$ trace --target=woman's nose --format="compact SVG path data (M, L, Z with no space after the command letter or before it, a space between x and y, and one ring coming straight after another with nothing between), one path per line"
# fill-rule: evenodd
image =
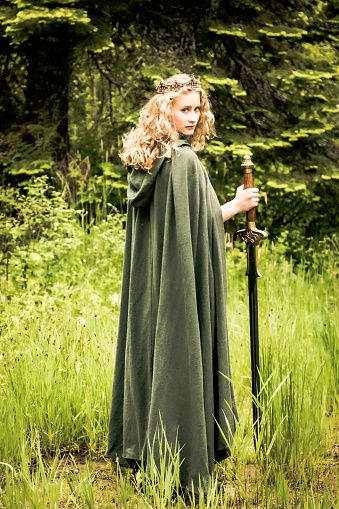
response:
M196 123L198 119L198 112L191 112L190 116L189 117L189 121L193 123Z

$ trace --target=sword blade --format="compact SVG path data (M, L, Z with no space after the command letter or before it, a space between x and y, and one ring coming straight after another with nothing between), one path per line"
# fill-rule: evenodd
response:
M260 367L259 362L259 337L258 314L257 280L258 276L257 267L257 245L247 244L248 256L248 278L249 300L250 330L251 356L252 386L253 402L253 414L254 434L255 446L258 440L260 425L260 410L257 404L256 400L259 401L260 393L260 380L259 371Z

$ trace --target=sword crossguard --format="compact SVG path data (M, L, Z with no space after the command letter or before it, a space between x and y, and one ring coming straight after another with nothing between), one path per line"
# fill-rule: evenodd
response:
M247 225L245 229L240 230L235 234L237 238L241 239L243 241L247 244L252 244L257 245L261 239L262 240L269 238L267 232L258 229L254 226L249 226Z
M268 236L267 232L259 230L254 226L250 226L251 223L247 223L246 228L242 230L236 232L235 236L240 239L246 243L247 251L247 270L245 275L250 276L262 277L259 271L258 262L258 245L259 241L267 238ZM251 259L254 260L251 264ZM250 251L253 253L250 255Z

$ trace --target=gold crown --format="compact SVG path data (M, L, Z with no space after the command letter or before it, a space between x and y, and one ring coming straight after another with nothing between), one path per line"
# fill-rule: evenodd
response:
M156 86L156 90L158 94L162 94L168 92L176 92L184 88L201 88L200 77L196 80L194 76L194 74L192 74L190 78L187 82L182 83L178 83L176 80L173 84L168 84L167 86L162 78L161 79L159 85Z

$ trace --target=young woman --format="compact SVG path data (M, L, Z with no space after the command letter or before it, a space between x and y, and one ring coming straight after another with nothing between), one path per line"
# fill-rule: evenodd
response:
M121 466L141 459L149 470L151 454L158 468L166 444L171 451L180 450L180 480L182 488L196 491L208 481L215 464L228 456L237 419L237 413L231 379L226 318L226 277L224 231L223 222L239 212L246 211L258 205L259 190L239 187L233 200L220 206L206 171L195 154L213 134L213 118L206 94L195 77L179 74L159 83L156 94L141 111L138 127L125 136L122 158L128 165L128 206L121 304L108 442L107 457L119 460Z

